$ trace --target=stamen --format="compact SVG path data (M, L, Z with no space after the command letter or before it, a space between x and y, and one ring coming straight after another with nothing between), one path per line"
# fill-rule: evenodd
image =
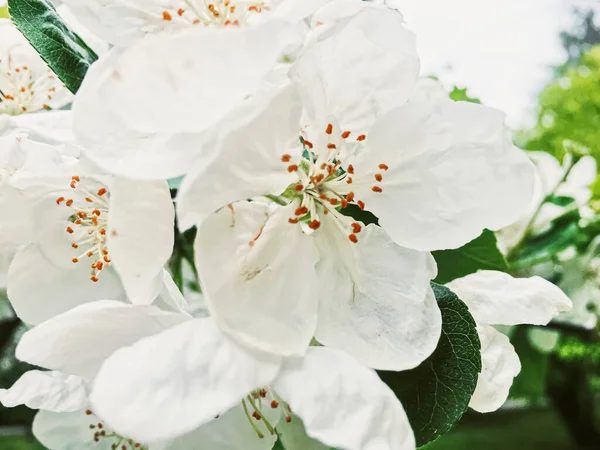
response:
M356 243L358 242L358 239L356 235L354 234L350 234L348 237L351 242Z
M362 227L359 223L355 222L351 224L352 228L353 228L353 232L357 234L361 232L362 228Z
M347 170L348 173L353 175L354 173L354 169L352 165L348 165Z
M332 124L328 124L325 132L326 134L331 135L333 130L333 126Z
M172 21L172 17L170 13L166 11L163 11L162 16L163 20L166 21Z
M341 135L341 136L343 139L347 139L350 136L351 132L349 131L344 131Z
M292 173L298 170L300 168L296 165L291 165L289 166L288 167L288 172Z
M321 223L317 220L314 220L310 222L308 226L312 229L315 230L316 230L320 227Z
M365 209L365 204L364 202L359 200L358 202L357 200L357 203L360 209L363 210Z
M376 181L381 182L383 177L382 178L382 174L378 173L374 175L374 176L376 180Z
M373 192L380 193L382 192L382 188L381 188L378 186L373 186L371 189Z
M378 168L382 170L387 171L389 167L387 165L382 163L383 164L379 164Z
M290 161L291 159L291 155L287 154L283 154L285 155L282 155L281 160L282 162L286 163Z
M357 141L364 141L366 139L366 135L364 134L362 134L357 137Z

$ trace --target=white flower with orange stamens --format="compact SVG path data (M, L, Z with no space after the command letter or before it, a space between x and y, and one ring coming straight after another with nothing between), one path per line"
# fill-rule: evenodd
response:
M490 108L440 99L405 102L412 94L405 83L392 84L399 65L415 66L409 52L386 49L374 44L389 20L391 29L402 30L398 14L381 7L366 7L339 30L306 49L292 70L293 84L277 92L254 97L253 117L246 117L235 130L222 136L217 157L199 161L185 177L176 200L180 228L199 225L196 249L197 266L209 309L227 334L263 350L283 354L301 353L313 335L323 345L345 350L370 367L391 370L405 370L420 364L436 346L440 330L440 315L428 282L436 276L435 264L428 251L459 247L479 235L484 228L497 229L513 221L527 205L533 181L532 167L523 153L513 148L504 128L504 115ZM379 219L379 226L351 218L349 211L369 211ZM373 35L367 45L347 45L362 38L366 25ZM265 195L280 207L244 201ZM370 71L349 67L357 62L372 66ZM372 68L381 66L391 68L386 73ZM353 98L353 85L359 96Z
M152 302L163 285L163 267L172 253L173 242L174 212L167 181L134 181L119 177L108 176L86 167L86 163L82 161L47 166L45 173L27 174L13 178L12 182L29 201L33 201L34 234L31 242L17 251L8 273L8 293L16 312L25 322L34 324L81 303L107 298L118 298L144 304ZM47 149L50 155L53 148L42 144L35 144Z
M0 132L7 129L21 129L33 138L44 142L59 143L72 139L71 122L70 113L65 111L46 111L61 108L72 100L72 95L58 78L50 69L25 38L16 28L9 19L0 19L0 123Z
M237 27L253 25L269 19L284 19L294 23L301 21L328 0L157 0L64 0L76 17L92 31L113 45L122 46L130 45L147 34L172 33L188 29L198 28Z
M92 386L89 405L76 412L40 413L34 424L34 431L49 448L59 450L60 437L75 448L85 448L94 442L112 444L120 437L126 449L131 450L128 438L148 449L191 449L200 446L216 450L239 449L270 450L277 439L277 427L285 422L301 419L309 435L329 446L347 450L360 450L376 446L384 450L414 450L414 436L402 406L392 391L380 380L375 372L362 366L349 355L334 349L311 347L303 358L284 358L254 352L228 339L210 318L192 318L183 314L162 311L153 306L139 306L110 301L102 301L80 306L35 327L24 335L17 348L17 355L22 360L66 374L85 378Z

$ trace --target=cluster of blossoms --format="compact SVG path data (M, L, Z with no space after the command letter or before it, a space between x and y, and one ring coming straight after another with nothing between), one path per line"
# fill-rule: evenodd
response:
M6 290L18 316L31 327L18 344L17 357L49 371L30 371L0 397L5 406L24 404L39 410L33 432L48 449L193 449L272 449L278 428L301 421L307 435L327 446L349 450L415 449L415 438L401 403L374 370L402 371L417 367L435 350L441 333L441 314L430 284L438 271L430 251L459 248L487 229L498 230L516 221L528 207L534 184L533 167L525 154L511 144L502 113L479 105L452 102L432 80L420 79L414 35L405 28L401 14L388 3L355 0L63 0L79 23L111 46L89 70L68 111L54 111L62 86L21 38L17 46L0 47L0 105L2 180L1 251L11 254ZM514 279L505 273L485 271L456 280L448 285L468 306L480 334L483 368L470 406L481 412L499 409L520 366L512 345L493 325L544 324L571 304L562 291L540 278ZM208 315L184 298L165 267L173 251L175 226L182 232L196 226L194 261ZM373 213L379 223L365 223L351 213ZM174 202L167 180L180 180Z

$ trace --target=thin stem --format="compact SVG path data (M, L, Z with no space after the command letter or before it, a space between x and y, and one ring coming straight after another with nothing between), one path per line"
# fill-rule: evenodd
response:
M555 195L560 186L565 182L575 164L575 158L569 152L567 155L567 163L562 176L556 184L537 207L527 224L523 233L523 234L519 240L507 254L505 258L509 261L514 258L520 247L532 233L532 227L540 213L543 207L547 202L551 198Z
M242 400L242 405L247 419L259 438L263 439L265 437L262 433L258 428L254 422L252 417L250 415L245 400Z
M271 435L275 435L275 431L274 429L270 423L257 407L251 395L250 394L247 398L256 413L260 416Z

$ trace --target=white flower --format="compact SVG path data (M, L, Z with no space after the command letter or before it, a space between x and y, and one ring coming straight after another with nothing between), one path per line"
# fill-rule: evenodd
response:
M8 293L16 312L25 322L34 324L83 302L109 298L128 298L131 302L146 304L152 302L164 284L163 267L172 252L173 242L174 212L169 189L166 181L134 181L119 177L108 176L86 166L86 161L68 160L48 161L46 165L38 159L42 173L20 174L11 181L33 204L31 211L34 228L32 241L18 250L10 267L8 277ZM28 142L26 146L51 155L58 153L54 148L43 144Z
M41 111L60 108L70 101L70 93L16 28L9 19L0 19L0 114L7 114L13 116Z
M192 28L236 27L259 23L267 19L285 19L293 23L299 22L327 0L161 0L64 0L64 4L68 5L79 20L99 36L116 46L130 45L147 34L171 33Z
M149 179L176 177L186 172L191 162L198 157L200 150L211 153L211 145L206 145L207 133L248 97L266 83L265 79L273 70L283 51L291 44L301 42L301 36L285 22L270 21L262 25L232 29L190 30L169 37L159 36L151 37L126 50L114 49L91 66L73 104L74 126L78 140L84 144L87 156L107 171L126 176Z
M569 310L572 306L571 301L558 287L539 277L519 279L502 272L490 271L482 271L453 281L447 285L468 307L477 324L477 329L481 343L482 359L482 371L479 376L477 387L471 400L469 406L480 412L490 412L496 410L505 402L514 378L519 373L521 368L518 356L506 336L495 329L491 325L515 325L522 324L545 325L561 312Z
M183 229L199 223L196 256L201 282L212 314L228 334L265 350L286 354L300 352L312 334L324 345L344 349L372 368L402 370L417 366L435 347L439 335L440 315L428 284L435 275L432 258L424 251L458 247L479 235L484 227L495 229L512 222L529 200L520 193L533 185L531 166L523 154L512 147L504 128L504 116L492 109L438 99L407 103L418 69L412 38L403 30L400 15L384 8L364 6L359 13L319 38L300 55L291 75L305 97L300 102L293 85L254 97L253 117L247 113L243 122L219 142L219 153L208 161L202 157L186 175L177 198L179 224ZM375 213L381 226L367 225L342 214L349 205ZM242 200L266 194L287 206L270 211L263 205ZM302 127L302 105L306 107L307 126ZM372 33L366 44L362 38L366 32Z
M305 357L284 359L248 351L226 338L211 319L193 319L181 314L163 312L152 306L140 306L104 301L79 306L32 329L24 335L16 351L20 359L44 367L93 380L90 409L117 433L151 445L167 442L166 448L192 448L200 442L212 449L270 449L276 439L274 428L280 420L290 420L290 408L304 422L308 435L330 446L343 449L415 449L414 437L403 408L392 392L372 371L361 366L347 354L331 349L311 346Z

